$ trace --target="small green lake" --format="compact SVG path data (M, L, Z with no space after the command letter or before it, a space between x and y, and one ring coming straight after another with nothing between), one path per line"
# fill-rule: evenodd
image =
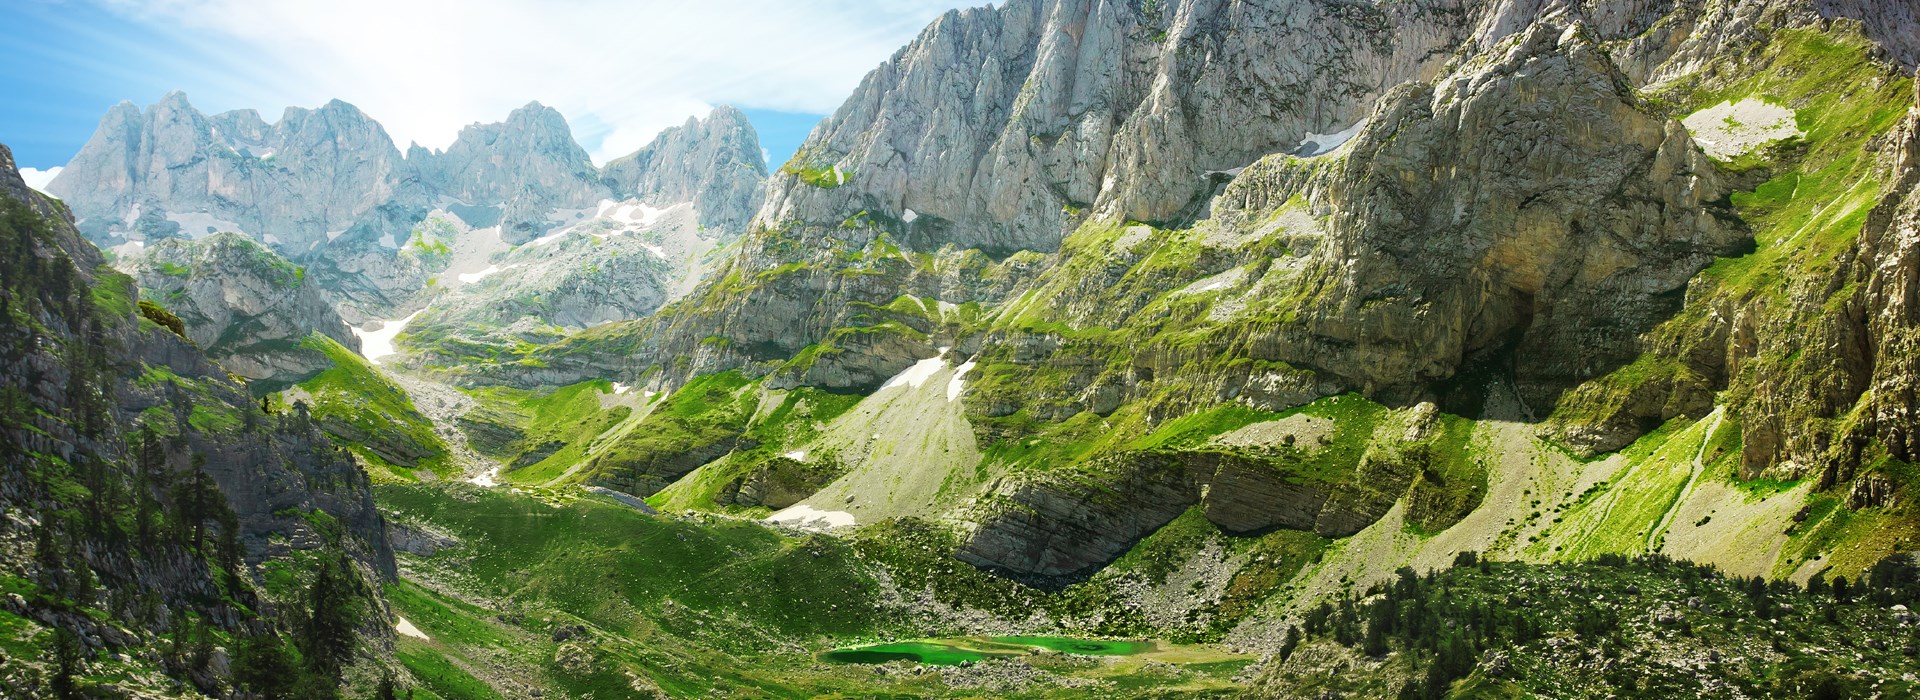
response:
M1154 651L1158 646L1152 641L1102 640L1039 636L1006 636L1002 637L977 637L894 642L853 647L826 652L820 655L821 660L836 663L863 664L879 664L897 660L904 660L935 665L954 665L991 658L1023 656L1042 649L1061 653L1094 656L1126 656Z

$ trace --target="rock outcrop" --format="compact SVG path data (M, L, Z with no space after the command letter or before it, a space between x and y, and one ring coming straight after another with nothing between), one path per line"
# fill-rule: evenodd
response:
M691 201L699 216L698 225L737 234L744 231L747 223L760 206L767 171L757 135L745 114L730 106L720 106L703 119L690 118L685 124L662 131L650 144L635 153L609 162L604 169L605 177L613 183L615 199L632 198L658 208Z
M227 232L198 240L164 239L119 262L121 268L133 275L143 298L158 303L185 322L188 336L216 361L241 376L282 386L302 381L332 365L323 353L298 346L311 333L320 333L357 352L360 342L306 277L304 270L241 234Z

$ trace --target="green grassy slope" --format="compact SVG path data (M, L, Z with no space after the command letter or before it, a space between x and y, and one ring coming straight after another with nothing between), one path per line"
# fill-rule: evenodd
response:
M280 395L283 402L304 401L316 420L369 467L369 475L379 481L416 479L415 469L424 469L442 477L456 476L446 445L434 431L432 422L417 410L407 392L386 378L376 366L327 337L315 334L302 341L302 346L325 353L334 366Z

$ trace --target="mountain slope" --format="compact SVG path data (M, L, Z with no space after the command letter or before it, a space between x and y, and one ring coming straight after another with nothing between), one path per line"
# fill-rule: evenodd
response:
M1900 18L1864 7L1782 2L1468 4L1393 12L1307 3L1228 14L1235 21L1280 23L1327 12L1377 40L1366 50L1394 55L1396 43L1429 37L1440 47L1429 62L1406 63L1375 92L1316 98L1357 108L1306 150L1270 145L1304 138L1298 122L1323 103L1291 102L1292 116L1247 127L1266 151L1236 163L1186 163L1171 172L1219 168L1186 216L1156 227L1126 178L1101 176L1103 191L1019 220L1023 235L1071 225L1060 242L1000 243L966 228L1000 220L979 211L952 225L885 192L901 181L857 154L901 141L882 114L886 105L957 103L1015 113L1083 88L1080 79L1047 78L1074 90L962 97L904 78L920 53L978 64L1049 65L1022 40L1040 17L1069 29L1050 41L1089 40L1125 17L1068 3L1027 3L949 15L884 67L775 179L766 206L737 253L699 290L646 321L602 327L468 372L529 387L607 375L669 391L705 373L736 368L768 390L803 386L861 394L919 375L918 362L970 371L953 385L980 454L971 467L943 468L942 497L913 513L955 524L966 559L1017 576L1082 578L1197 503L1224 528L1254 527L1223 492L1305 499L1304 512L1261 516L1338 538L1390 521L1429 535L1468 523L1415 558L1432 563L1514 532L1507 556L1548 560L1574 555L1551 545L1622 530L1603 551L1669 551L1759 574L1808 576L1826 565L1856 572L1892 550L1911 522L1900 496L1907 457L1903 287L1898 253L1909 166L1898 158L1914 96L1897 47L1872 41L1898 33ZM1644 469L1645 456L1609 461L1630 473L1678 474L1669 508L1539 532L1477 512L1513 514L1513 503L1482 501L1564 447L1585 458L1622 449L1670 421L1705 431L1707 418L1738 432L1739 469L1706 468L1728 450ZM1234 460L1217 454L1232 431L1315 411L1340 426L1353 419L1328 404L1349 391L1392 410L1324 438L1350 450L1335 467L1275 441L1325 433L1272 428ZM589 478L645 492L684 472L664 498L698 505L743 469L734 459L683 465L665 452ZM1810 549L1769 535L1759 551L1729 541L1725 521L1783 531L1802 505L1817 514L1836 498L1851 506ZM1755 477L1788 481L1787 496L1708 526L1709 514ZM1208 22L1167 34L1168 48L1220 39L1240 24ZM758 429L716 413L700 445L730 445ZM928 460L899 460L892 475L857 471L866 487L913 481ZM1577 479L1532 487L1563 499L1615 487ZM978 172L944 160L911 171L914 183ZM1497 429L1499 446L1481 454L1446 441ZM1060 189L1036 178L994 180L1041 198ZM928 152L985 153L997 137L971 132L977 152L944 140ZM1729 116L1783 113L1776 136ZM1166 17L1202 17L1210 5L1154 5ZM819 492L870 503L883 496L827 484ZM1142 59L1111 85L1165 73ZM1157 83L1208 98L1205 79ZM1658 452L1672 434L1654 433L1642 455ZM1435 429L1464 418L1480 429ZM922 124L898 133L944 134ZM653 430L679 434L658 414Z
M0 206L4 206L5 288L0 294L0 334L5 337L3 451L6 554L0 558L6 588L4 682L9 697L67 697L79 692L226 693L252 663L298 649L306 664L276 669L281 689L300 682L329 697L350 666L363 680L375 657L361 652L358 628L385 615L368 586L395 573L384 527L363 472L324 438L303 413L264 415L239 383L179 334L178 319L135 305L136 291L73 226L63 205L27 189L14 168L10 152L0 146ZM231 666L214 662L213 647L260 649L262 655ZM329 636L294 640L301 626ZM307 605L316 588L327 603Z

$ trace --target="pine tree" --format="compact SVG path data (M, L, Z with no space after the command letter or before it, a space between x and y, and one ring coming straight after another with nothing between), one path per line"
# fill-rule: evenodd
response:
M235 686L268 700L282 700L293 697L297 676L297 670L290 655L279 637L271 633L242 637L233 662Z
M56 627L54 643L55 649L55 670L52 685L56 697L65 700L82 698L77 678L81 671L81 650L77 636L65 627Z
M350 560L337 546L320 562L308 591L307 608L308 614L302 629L300 649L309 675L317 685L330 681L337 686L341 671L351 659L357 639L356 630L359 623L359 600L362 594Z

